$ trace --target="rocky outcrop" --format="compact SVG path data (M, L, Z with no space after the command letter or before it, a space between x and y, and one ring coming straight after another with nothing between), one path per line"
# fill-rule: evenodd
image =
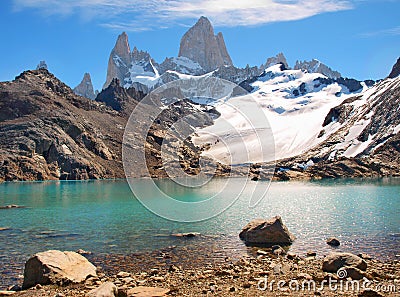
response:
M322 266L322 270L326 272L336 273L340 268L347 266L356 268L365 271L367 268L367 263L361 258L357 256L350 253L333 253L324 258Z
M207 72L214 70L224 65L231 66L233 65L232 61L227 51L223 37L221 32L214 36L214 30L212 25L206 17L201 17L194 26L185 33L181 40L179 53L178 57L185 57L199 64Z
M117 111L121 111L125 105L134 100L133 99L128 93L127 90L120 85L120 81L118 78L114 78L106 89L99 93L95 100L98 102L102 102L106 104L108 106Z
M45 61L43 60L44 61L40 61L36 68L36 70L38 70L43 69L48 70L48 67Z
M239 236L242 240L249 244L281 244L288 245L292 243L295 239L294 235L291 234L288 229L283 223L281 217L277 216L273 218L268 220L258 219L251 222L246 225L242 230Z
M145 94L133 88L124 89L117 79L97 97L97 101L78 96L74 92L45 69L23 72L12 82L0 83L0 180L49 180L53 179L70 180L114 178L125 178L122 162L122 143L124 128L132 111ZM212 108L194 104L187 100L182 100L165 109L149 130L146 147L146 154L149 171L153 177L166 177L161 158L161 145L165 137L174 138L175 134L166 131L180 118L191 115L193 127L213 124L211 118L217 117L218 113ZM200 170L197 164L200 150L187 140L182 147L182 166L193 174ZM147 172L145 168L135 169L132 177L138 177ZM136 119L139 123L147 121L146 112ZM175 96L184 98L182 93Z
M306 71L310 73L320 73L328 77L329 78L336 79L341 77L341 74L338 72L333 70L329 67L319 61L315 59L314 59L310 61L296 61L296 63L294 67L295 70L302 70Z
M0 83L0 107L2 111L0 115L0 176L5 180L34 180L57 179L89 179L123 177L123 172L119 158L120 145L123 131L119 128L125 121L122 116L94 101L75 95L71 89L56 78L45 69L23 72L12 82Z
M266 63L263 65L262 65L264 69L262 70L264 70L272 66L277 64L281 64L284 65L285 69L289 69L289 66L286 58L283 53L278 53L275 57L271 57L267 59Z
M390 78L394 78L399 76L400 74L400 58L398 58L398 59L394 66L393 67L391 72L388 77Z
M116 43L110 54L108 64L106 81L103 88L109 87L108 86L115 77L121 81L124 81L126 75L129 71L131 60L131 53L129 44L128 39L128 35L124 32L118 36Z
M124 32L118 36L116 43L110 54L107 71L106 81L103 87L103 89L108 87L112 80L116 78L120 81L122 86L130 86L134 83L143 81L142 77L151 77L153 78L158 76L157 65L148 52L138 50L135 46L132 52L131 52L127 34Z
M75 94L94 100L96 96L94 91L90 75L89 73L85 73L83 78L79 85L76 86L73 90Z
M42 285L53 284L65 285L71 283L80 283L86 280L90 276L97 276L96 267L92 264L84 257L77 253L73 252L63 252L55 250L50 250L45 252L37 253L26 262L24 273L23 290L34 286L38 284Z

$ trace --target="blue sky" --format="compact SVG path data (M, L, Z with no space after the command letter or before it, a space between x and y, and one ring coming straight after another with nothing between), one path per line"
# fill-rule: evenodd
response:
M213 22L216 32L222 31L230 55L236 66L259 65L269 57L281 52L285 54L291 67L298 60L318 59L347 77L359 79L378 79L387 76L392 66L400 55L400 0L248 0L244 1L222 0L130 0L2 0L0 9L1 39L0 54L1 58L0 81L10 80L24 70L35 68L40 60L46 60L51 72L72 87L79 83L85 72L90 72L95 88L100 89L105 80L108 58L118 34L124 31L128 32L131 48L135 45L140 49L147 50L156 61L161 63L165 57L177 56L180 39L185 32L201 15L205 15Z

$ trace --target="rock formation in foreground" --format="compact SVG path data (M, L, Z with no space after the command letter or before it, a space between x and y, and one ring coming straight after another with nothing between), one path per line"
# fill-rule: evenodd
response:
M76 86L73 90L75 94L94 100L96 96L92 83L90 74L89 73L85 73L83 78L79 85Z
M185 57L199 64L202 68L208 72L216 69L222 66L233 66L232 61L227 51L223 36L221 32L216 35L215 36L213 27L209 20L205 17L201 17L194 26L185 33L181 40L179 53L178 57Z
M49 251L37 253L28 260L25 265L24 276L23 289L28 289L38 284L43 285L53 284L64 285L72 283L80 283L85 281L90 276L95 277L97 276L96 267L80 254L68 251L64 252L56 250L49 250Z

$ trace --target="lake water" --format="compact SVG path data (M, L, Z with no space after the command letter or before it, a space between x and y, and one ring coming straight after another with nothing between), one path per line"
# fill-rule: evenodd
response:
M200 253L202 245L209 243L219 246L234 257L248 252L248 248L239 240L238 235L241 229L246 223L255 218L268 218L279 214L289 229L297 238L290 250L302 254L309 250L314 250L321 256L334 250L325 243L326 237L335 236L341 241L340 251L363 252L370 254L380 259L393 258L400 253L400 179L381 179L379 180L353 180L310 182L273 182L267 195L255 208L249 209L249 190L245 189L239 199L226 211L220 215L205 221L194 223L179 223L166 220L150 212L134 197L125 181L100 181L66 182L62 181L6 183L0 184L0 205L17 204L27 208L0 210L0 227L9 227L9 230L0 231L0 277L12 273L9 263L23 267L24 262L31 254L49 249L72 250L83 249L98 253L108 253L127 254L160 249L172 245L197 245ZM224 180L216 179L200 189L183 189L175 186L172 181L162 180L158 181L159 185L182 201L193 201L212 194L220 188ZM199 232L202 236L189 240L183 240L169 235L180 232ZM147 187L148 180L136 180L141 187ZM231 194L229 189L224 191L222 199L229 199ZM162 204L162 197L147 197L157 201Z

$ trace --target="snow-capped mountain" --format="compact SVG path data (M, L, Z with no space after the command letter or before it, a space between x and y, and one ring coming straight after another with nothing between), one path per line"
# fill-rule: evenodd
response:
M236 154L235 159L246 160L250 163L259 163L277 161L277 179L371 176L399 175L398 165L400 160L400 76L385 79L369 87L365 82L359 84L363 87L356 92L350 92L348 87L339 83L345 80L332 81L321 74L298 70L285 70L284 65L276 65L269 68L256 80L249 85L254 89L250 96L241 96L230 98L227 102L216 104L215 108L221 115L212 126L196 130L193 139L195 144L207 148L203 153L224 164L231 165L231 156ZM259 104L255 108L261 108L268 119L275 143L275 155L273 159L259 159L253 152L258 144L257 131L238 115L254 100ZM244 143L249 150L238 149L239 143ZM257 111L245 113L251 117ZM229 105L236 106L233 110Z
M242 96L229 99L228 103L237 106L239 110L254 99L258 104L258 108L262 108L268 118L275 140L275 159L281 159L298 155L305 152L324 140L326 138L318 138L324 120L330 109L340 104L347 99L354 95L347 86L334 81L319 73L311 73L301 70L288 70L281 63L266 69L263 74L248 84L252 91L251 96ZM230 135L231 144L236 141L231 139L236 135L238 143L243 141L242 135L246 135L246 142L255 141L257 132L245 123L236 123L237 112L223 104L216 105L217 110L221 113L221 118L217 120L214 125L197 131L197 136L193 138L197 145L207 145L208 149L206 153L222 163L228 163L230 149L221 141L217 141L218 138L223 139ZM229 121L232 125L230 129L220 129L219 121ZM360 83L360 88L356 91L361 92L369 88L365 83ZM251 162L272 161L249 158ZM243 132L237 134L238 129ZM241 152L233 152L237 154Z
M110 55L108 65L106 81L103 88L106 88L112 81L115 78L119 79L124 87L128 88L134 83L140 83L149 87L153 87L158 83L160 75L156 66L158 66L148 53L144 51L140 51L135 46L131 53L127 34L124 32L118 36L116 43Z
M207 74L239 84L245 82L253 81L268 68L277 64L282 64L285 69L291 69L283 53L279 53L273 57L267 58L266 63L259 66L247 66L243 69L234 66L225 44L222 33L215 34L211 23L206 17L202 17L182 36L178 56L166 58L160 65L147 52L138 50L135 46L131 53L127 34L123 32L118 38L109 58L106 82L102 88L106 88L114 78L118 78L124 88L134 87L143 92L148 92L164 84L177 79L188 79L194 76L199 76ZM322 74L333 83L337 80L342 79L340 74L319 61L315 59L311 61L297 62L294 69L306 71L310 73L317 73ZM357 90L361 88L358 83ZM354 90L354 86L349 89Z
M310 73L319 73L324 75L329 78L333 79L337 79L343 76L337 71L332 70L332 69L318 60L314 59L310 61L297 61L294 67L295 70L302 70L306 71Z

